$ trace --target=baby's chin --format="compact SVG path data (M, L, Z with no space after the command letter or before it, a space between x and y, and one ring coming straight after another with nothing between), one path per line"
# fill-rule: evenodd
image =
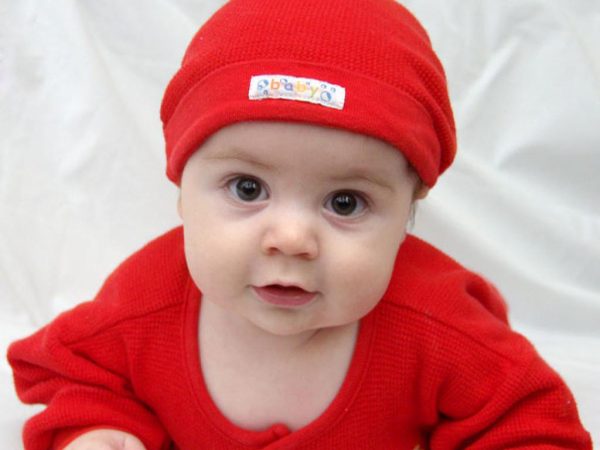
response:
M261 318L251 321L256 327L269 334L275 337L288 338L294 337L298 338L304 335L308 337L312 336L316 332L320 332L335 331L347 326L355 324L358 320L316 320L312 318L308 321L304 321L298 318L287 317L282 320L282 317L274 320L272 316L267 319ZM293 312L282 310L280 316L283 316Z
M311 334L321 329L322 327L318 325L310 325L302 323L294 323L294 321L288 321L266 320L263 318L255 320L251 320L252 324L262 331L275 337L282 337L280 338L299 336L303 334Z

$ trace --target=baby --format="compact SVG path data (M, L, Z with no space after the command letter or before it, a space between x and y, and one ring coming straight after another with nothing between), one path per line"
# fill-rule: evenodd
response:
M391 0L232 0L213 16L192 39L180 69L166 89L161 112L166 143L168 177L181 188L177 208L184 224L151 242L122 263L106 281L95 299L64 313L34 335L12 344L8 352L18 393L24 402L47 404L46 409L26 422L24 437L26 450L293 449L591 449L590 437L580 423L573 397L559 376L537 355L531 344L508 327L504 301L488 282L406 231L416 201L423 198L453 160L457 141L444 73L424 29L406 9Z

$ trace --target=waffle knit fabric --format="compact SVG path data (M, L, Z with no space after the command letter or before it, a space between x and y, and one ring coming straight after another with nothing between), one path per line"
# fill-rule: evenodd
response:
M178 185L186 161L212 133L223 127L240 121L263 120L295 121L340 128L382 139L400 150L428 186L433 186L439 176L452 162L456 149L455 127L443 68L435 54L425 30L407 10L393 0L231 0L196 33L186 52L180 69L171 81L165 93L161 110L166 147L168 177Z
M362 319L353 358L344 382L335 399L319 417L305 427L292 432L281 423L259 431L241 429L221 414L212 400L202 378L197 337L201 296L190 279L184 256L182 228L178 228L158 238L130 257L109 277L94 301L79 305L33 335L10 345L9 355L18 394L25 403L46 403L48 408L27 422L24 432L25 450L60 449L77 436L91 428L110 427L127 431L139 437L148 450L353 449L447 450L456 449L502 450L509 448L532 449L592 449L590 436L581 426L573 397L558 375L547 366L525 339L508 328L503 301L493 287L434 248L410 235L402 244L388 291L374 310Z

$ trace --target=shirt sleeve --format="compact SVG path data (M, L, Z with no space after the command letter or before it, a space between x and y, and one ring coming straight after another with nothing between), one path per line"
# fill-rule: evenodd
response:
M492 285L481 279L474 283L471 276L470 287L463 291L478 301L461 309L454 322L445 322L444 339L439 341L444 355L438 368L444 374L437 397L439 421L430 437L430 449L435 450L446 450L463 448L488 450L515 449L573 449L592 450L591 438L580 422L574 397L562 379L538 354L532 344L519 334L510 329L503 314L487 315L488 305L502 302L500 295ZM478 305L486 306L483 310Z
M13 370L15 387L21 400L26 403L47 405L44 410L27 421L24 428L23 437L26 450L44 450L60 448L87 429L104 427L125 431L138 437L149 450L158 450L168 448L168 437L160 422L150 408L137 398L128 377L127 345L118 325L98 328L97 323L102 323L104 314L101 302L97 300L81 305L61 315L51 323L28 338L15 342L9 347L8 358Z

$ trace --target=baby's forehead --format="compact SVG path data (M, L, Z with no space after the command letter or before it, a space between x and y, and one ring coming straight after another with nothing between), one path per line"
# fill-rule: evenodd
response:
M244 163L267 169L288 170L305 169L324 176L329 175L340 178L364 175L368 177L397 176L406 172L407 162L400 151L388 143L373 137L341 129L304 123L288 122L258 122L239 123L225 127L213 134L196 152L201 161Z
M237 123L222 128L208 138L198 151L213 154L245 154L254 153L275 158L286 150L296 155L300 159L304 159L307 151L311 153L313 157L320 159L326 159L335 153L337 157L334 162L338 165L346 165L353 161L363 161L371 160L382 154L388 157L405 159L401 151L390 144L375 137L338 128L299 122L271 121L250 121Z

